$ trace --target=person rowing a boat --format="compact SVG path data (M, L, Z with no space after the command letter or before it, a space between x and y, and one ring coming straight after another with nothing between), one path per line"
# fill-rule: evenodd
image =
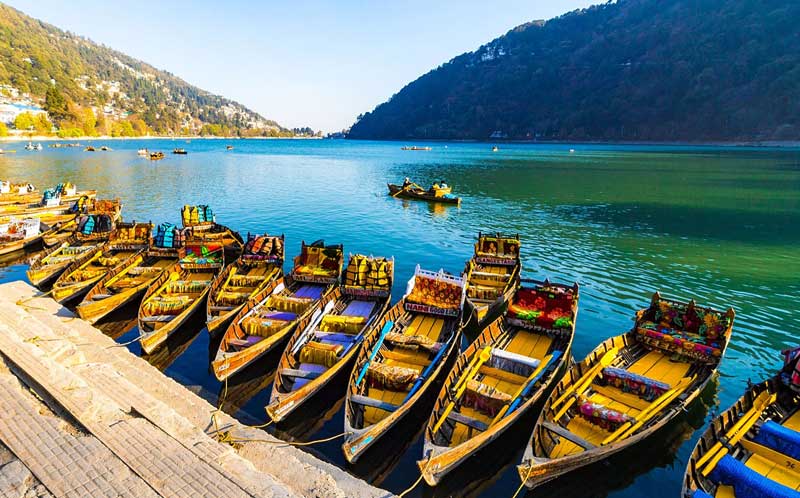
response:
M402 186L403 190L407 190L412 184L409 177L405 177Z

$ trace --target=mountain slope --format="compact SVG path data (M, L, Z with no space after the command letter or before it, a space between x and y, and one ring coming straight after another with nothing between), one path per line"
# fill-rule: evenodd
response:
M352 125L350 138L428 138L487 139L496 129L514 139L607 140L800 140L800 3L795 0L621 0L566 14L550 21L522 25L474 51L457 57L414 81Z
M8 6L0 4L0 87L7 96L28 94L33 102L44 104L46 93L54 91L64 97L63 113L50 111L51 119L71 121L68 106L74 103L72 114L80 115L79 108L94 108L94 113L107 115L113 120L123 120L132 115L141 119L153 130L159 133L197 132L201 130L222 131L259 130L277 132L286 132L276 122L266 119L238 103L200 89L170 74L116 51L32 18Z

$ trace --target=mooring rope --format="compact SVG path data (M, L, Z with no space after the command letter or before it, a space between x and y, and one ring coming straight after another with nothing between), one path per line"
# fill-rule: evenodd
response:
M399 494L398 493L398 498L402 498L403 497L410 492L419 485L423 478L425 472L428 468L430 464L431 456L429 453L426 463L425 468L421 471L419 476L415 482L409 487Z

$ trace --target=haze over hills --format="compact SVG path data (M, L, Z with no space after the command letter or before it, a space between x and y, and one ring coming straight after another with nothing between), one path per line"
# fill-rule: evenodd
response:
M393 98L360 117L353 126L348 137L363 139L487 139L492 137L529 140L622 140L643 141L800 140L800 3L795 0L620 0L563 15L552 20L523 24L472 52L462 54L405 86Z
M236 102L200 89L165 71L160 70L124 54L30 17L6 5L0 4L0 98L9 103L23 103L43 106L54 124L69 136L100 134L129 136L149 133L168 134L186 134L271 136L292 135L291 131Z

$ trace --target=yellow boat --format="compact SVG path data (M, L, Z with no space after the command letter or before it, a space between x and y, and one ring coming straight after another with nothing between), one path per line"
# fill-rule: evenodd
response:
M573 366L554 390L544 407L535 426L518 471L525 487L532 488L644 442L678 415L696 399L716 372L727 348L735 315L733 309L724 312L696 305L693 300L687 303L665 299L655 292L649 307L637 312L633 330L604 341L581 362Z
M489 323L502 314L509 300L514 294L519 283L520 273L520 242L519 235L490 234L478 233L478 240L475 245L473 257L468 261L465 269L467 290L467 303L468 309L466 314L474 315L475 324L477 331L481 330Z
M342 245L326 246L321 240L309 245L302 243L300 254L295 258L292 274L273 281L264 289L250 299L234 318L224 335L211 365L217 380L224 380L264 355L285 345L295 328L305 327L319 308L330 300L332 292L338 284L342 266Z
M180 261L167 271L165 271L151 283L139 307L138 318L141 345L144 352L150 354L172 334L191 318L204 304L214 278L218 275L224 266L224 253L222 245L193 245L188 243L180 252Z
M152 241L149 248L105 275L87 294L76 310L83 319L94 324L115 310L142 297L155 280L179 261L179 248L171 247L158 247Z
M465 279L440 272L426 271L417 266L414 276L408 284L408 293L364 334L370 339L364 341L350 377L345 404L345 440L342 447L347 462L354 463L396 426L399 422L417 411L427 413L432 406L423 402L425 396L440 379L457 353L460 346Z
M53 229L38 218L27 218L21 219L11 218L7 220L0 220L0 256L4 256L26 250L40 244L44 235Z
M235 261L242 253L244 242L239 233L223 225L216 223L214 214L208 205L199 205L195 206L185 205L180 212L184 229L184 236L187 244L222 244L224 248L226 261Z
M86 229L87 224L92 225L92 230L97 233L113 231L115 225L121 218L121 212L122 206L119 199L114 200L94 199L86 206L85 213L70 218L58 224L57 229L50 232L43 237L43 242L46 247L52 247L68 239L76 233ZM42 218L46 220L49 218Z
M332 402L342 397L334 389L345 382L367 333L376 331L370 326L385 313L389 305L393 280L394 262L390 259L355 254L351 256L345 271L344 278L335 297L326 303L321 313L304 328L298 327L284 350L277 369L270 400L266 410L271 419L276 422L285 420L316 397L326 394L324 399Z
M797 371L800 347L784 351L786 363L783 371L765 382L750 386L735 404L713 420L697 443L689 459L684 480L682 496L686 498L785 497L800 497L800 393L800 376Z
M492 444L531 410L538 401L543 401L563 375L571 360L571 351L578 308L579 289L577 283L571 286L553 283L524 280L506 314L495 319L460 356L444 383L426 427L422 459L417 462L427 483L433 487L448 474L478 453L491 451Z
M53 285L51 292L54 299L62 304L74 301L82 297L99 281L109 272L121 265L127 264L128 260L147 249L152 228L152 223L119 223L111 235L107 243L93 251L89 251L71 263Z
M271 236L265 234L260 236L248 234L248 241L245 245L243 255L226 268L215 280L211 287L207 304L206 317L207 331L212 335L225 330L231 321L247 302L251 298L262 290L272 281L281 277L284 258L284 236Z

